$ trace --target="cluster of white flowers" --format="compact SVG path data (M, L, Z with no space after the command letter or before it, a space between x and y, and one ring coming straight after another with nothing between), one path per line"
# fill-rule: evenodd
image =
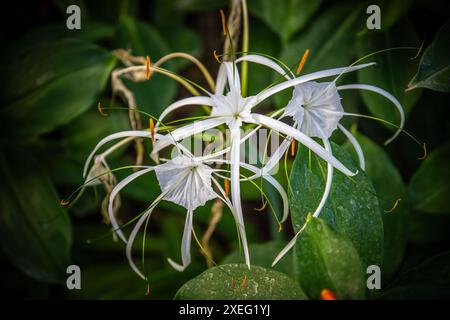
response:
M250 269L250 259L244 222L244 214L241 203L241 183L245 180L263 178L278 190L283 201L283 214L280 222L286 221L289 212L288 197L280 183L272 176L271 171L287 151L294 140L308 148L327 163L327 176L323 196L313 216L317 218L326 202L332 184L333 168L348 176L358 174L349 169L333 156L329 141L330 137L335 130L340 129L353 145L359 158L360 168L364 170L364 156L357 141L348 130L339 123L343 116L356 114L345 113L339 90L356 89L373 91L387 98L397 107L401 117L399 129L392 138L396 137L402 128L404 115L401 105L391 94L377 87L365 84L350 84L337 86L336 82L342 74L372 66L372 63L330 69L297 76L273 60L261 55L247 54L233 61L222 62L217 76L214 93L206 91L205 96L194 96L174 102L163 111L152 130L134 130L115 133L103 139L95 148L85 163L84 177L89 176L92 160L101 146L115 139L147 138L153 141L152 158L157 163L153 166L139 166L139 170L118 183L109 196L109 217L114 231L126 244L126 253L132 267L142 278L147 279L132 261L131 248L137 233L160 201L169 201L184 207L187 212L181 247L181 265L168 258L169 263L178 271L183 271L191 262L190 251L194 210L213 199L220 199L229 207L237 224L246 264ZM113 212L114 201L120 191L135 179L153 171L161 189L161 193L138 219L128 238L121 229ZM278 148L262 166L255 166L241 159L241 145L262 127L268 128L284 137ZM244 61L259 64L269 68L282 76L283 81L273 85L253 96L242 96L240 76L237 65ZM201 156L195 156L194 152L179 142L217 127L229 129L230 142L220 150ZM209 106L211 110L208 116L200 120L189 123L165 133L160 129L166 116L185 106ZM292 97L286 107L276 110L269 115L259 113L255 110L261 102L284 90L292 90ZM274 264L286 254L296 241L298 233L294 237L275 259ZM172 148L176 156L169 160L158 157L165 148ZM241 128L245 125L253 126L254 130L245 136L241 136ZM148 64L134 67L133 72L148 72ZM225 179L230 181L230 196L222 186ZM241 170L251 171L253 175L244 179L241 174ZM332 82L316 82L321 79L335 77ZM220 168L219 164L226 165L227 170Z

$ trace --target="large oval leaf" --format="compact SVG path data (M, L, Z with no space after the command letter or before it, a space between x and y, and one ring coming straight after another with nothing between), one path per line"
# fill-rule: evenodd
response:
M383 149L367 137L361 134L356 134L355 136L360 144L364 153L366 166L365 172L371 181L379 198L380 204L386 213L382 214L384 230L384 256L382 270L383 275L382 280L387 281L394 275L401 263L404 255L407 237L406 223L409 215L409 204L402 178L398 170L394 165L389 157ZM353 152L353 147L349 144L346 144L346 149ZM394 210L390 211L399 198L400 200Z
M418 100L420 92L404 92L409 80L414 73L417 62L410 58L416 53L412 50L402 49L379 53L368 58L367 61L376 62L376 65L368 68L362 69L358 71L358 82L377 86L387 91L398 99L407 115ZM388 31L381 33L367 33L363 36L359 38L358 45L359 55L362 57L380 50L398 47L416 47L419 42L418 38L412 25L409 21L404 20L392 28ZM372 114L378 117L396 124L398 124L400 118L399 113L393 104L386 98L376 93L368 91L361 90L361 94L366 105Z
M450 213L450 169L448 165L448 161L450 158L450 146L448 144L434 151L433 151L414 174L409 185L409 194L411 198L412 205L415 210L432 213Z
M2 178L0 189L0 201L2 205L2 211L0 217L0 229L1 247L12 262L29 276L42 281L51 282L63 282L66 276L66 268L70 263L70 250L72 241L71 234L71 224L65 211L60 207L58 197L48 177L39 167L37 163L27 153L3 149L0 158L0 170Z
M266 22L269 27L273 29L284 42L288 41L294 33L301 29L320 6L321 0L280 0L276 1L266 0L249 0L248 4L250 11Z
M1 109L0 114L2 125L2 131L9 136L24 136L40 134L51 130L60 125L67 123L75 117L82 113L95 102L106 84L111 70L115 64L115 58L107 51L97 46L73 39L60 40L60 41L41 43L23 50L9 65L3 68L6 85L3 89L6 106Z
M321 213L320 217L328 223L335 232L350 239L357 250L365 267L373 264L381 266L383 258L383 222L381 217L379 205L374 188L365 173L361 169L356 176L348 177L336 170L334 172L331 192ZM308 214L313 213L317 207L323 194L327 167L325 162L321 160L312 152L310 157L307 147L300 146L291 173L290 182L291 186L289 196L292 223L296 231L305 223ZM358 170L350 154L336 144L332 143L333 154L352 171Z
M281 299L289 300L308 299L295 280L282 273L269 269L256 266L252 266L250 271L245 264L228 264L218 266L207 270L195 278L183 285L176 294L175 299L186 300L271 300Z
M310 218L306 227L296 242L294 258L296 269L296 275L302 287L310 298L320 299L322 289L331 289L338 299L360 299L364 298L365 290L365 283L363 267L357 251L350 241L344 236L337 234L329 228L326 222L319 218Z
M286 244L282 241L270 241L272 242L250 244L249 249L252 265L260 266L266 268L272 268L272 263L275 256L283 249ZM279 271L285 273L289 275L293 275L293 265L292 254L288 253L282 260L273 267L274 270ZM243 261L242 251L238 250L235 250L223 259L220 263L224 264L239 263Z
M449 39L450 31L450 21L448 21L438 32L430 46L425 51L421 59L419 69L417 73L411 81L407 89L410 90L421 87L444 92L450 92L450 37Z

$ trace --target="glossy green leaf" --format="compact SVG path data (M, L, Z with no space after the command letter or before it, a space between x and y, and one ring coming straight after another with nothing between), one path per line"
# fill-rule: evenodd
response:
M407 115L418 100L420 92L405 92L407 84L414 72L416 67L417 61L411 59L417 52L409 49L401 49L379 53L371 57L367 58L367 62L375 62L375 65L358 71L358 83L373 85L385 90L393 95L399 101ZM404 21L386 32L380 33L368 33L364 36L360 37L358 42L359 54L362 57L380 50L401 47L414 47L418 46L419 41L412 24L408 21ZM381 118L395 124L399 124L400 118L399 113L393 104L386 98L376 93L364 90L360 90L362 96L366 106L374 116ZM394 130L394 127L388 127Z
M72 242L70 221L65 211L60 206L58 197L50 180L28 153L9 149L2 149L0 160L0 166L2 181L0 188L0 201L2 205L2 213L0 217L0 227L1 247L12 263L29 276L38 280L48 282L63 282L66 277L66 269L70 262L70 251Z
M321 0L280 0L276 1L266 0L248 0L248 6L251 12L263 20L284 41L282 42L287 42L292 36L306 24L319 7L321 3Z
M342 67L350 64L356 55L356 50L355 46L356 36L355 29L362 24L360 17L363 15L363 8L359 5L347 5L339 4L329 8L319 15L319 17L297 36L290 41L283 49L281 55L281 60L295 71L299 61L306 49L310 49L309 56L302 70L302 74L329 68ZM284 107L288 102L291 97L291 90L288 90L276 96L276 102L278 107Z
M115 46L126 49L131 49L132 54L142 56L149 56L152 61L156 61L164 55L171 52L170 47L160 33L148 23L130 17L126 17L121 20L115 41ZM161 111L170 104L176 93L177 85L175 81L163 75L158 74L154 74L149 81L139 83L135 83L131 81L125 81L127 86L135 95L137 107L155 116L159 115ZM172 71L175 66L173 62L167 62L163 67Z
M406 189L402 180L400 173L384 150L379 146L367 137L361 134L355 134L356 137L360 144L364 154L366 167L365 172L372 183L379 198L380 205L384 210L382 215L384 230L384 256L382 268L383 281L386 281L394 275L401 263L404 255L407 237L407 223L409 216L409 202L406 193ZM391 210L398 199L402 199L392 212L385 212ZM353 152L352 144L347 143L346 149ZM355 152L355 161L357 159Z
M431 258L427 260L418 266L409 270L400 276L386 291L381 297L381 299L450 299L450 252L447 251Z
M308 299L296 282L284 274L273 270L256 266L252 266L250 271L245 264L228 264L218 266L207 270L195 278L183 285L176 294L175 299L184 300L271 300L279 299L289 300Z
M50 131L58 126L68 122L85 111L97 101L101 92L106 84L110 73L116 61L109 52L97 46L80 41L68 39L54 42L42 43L24 50L8 66L4 67L4 76L8 80L3 88L5 93L4 98L8 103L0 111L3 132L10 136L26 136L39 134Z
M277 271L282 272L289 275L293 275L293 265L292 254L288 253L281 261L272 268L271 266L274 259L277 255L284 247L287 244L282 241L270 241L272 242L250 244L249 249L251 260L252 265L260 266L266 268L273 269ZM231 253L222 260L220 264L243 263L243 256L241 251L237 250Z
M408 85L408 89L410 90L421 87L444 92L450 92L450 22L447 22L438 32L433 40L433 41L425 51L420 61L419 69L414 77Z
M307 225L298 240L294 249L294 264L297 279L309 297L316 299L320 299L322 289L328 289L332 290L337 299L360 299L364 298L365 290L365 283L363 265L357 251L350 241L345 236L336 234L327 224L323 219L311 217Z
M86 20L82 22L82 28L78 30L77 29L71 30L68 29L65 23L52 23L33 30L13 43L10 48L7 48L8 53L13 55L17 53L17 51L27 47L33 46L42 42L51 42L67 38L73 38L89 42L96 42L102 40L109 39L113 36L115 31L113 26L101 22L90 20Z
M448 161L450 158L450 146L448 144L437 149L430 154L429 154L420 167L414 174L411 180L408 191L411 198L412 205L415 210L432 213L450 213L450 169L448 165Z
M326 203L320 214L320 218L326 221L336 233L350 239L360 255L364 267L375 264L381 266L383 258L383 223L376 193L367 175L361 169L354 177L348 177L334 169L331 191ZM314 212L320 202L324 189L327 168L326 163L318 158L315 154L311 152L311 169L309 165L309 149L300 145L291 173L290 180L291 190L289 194L292 224L297 231L305 222L308 214ZM358 169L350 154L336 144L332 143L333 154L338 159L348 168L354 172Z

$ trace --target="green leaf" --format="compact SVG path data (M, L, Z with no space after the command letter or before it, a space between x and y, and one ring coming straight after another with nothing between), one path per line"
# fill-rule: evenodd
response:
M358 174L352 177L348 177L336 170L334 171L331 191L326 203L320 214L320 218L326 221L338 235L342 235L350 239L359 254L364 266L375 265L381 266L383 258L383 224L378 201L374 188L365 173L359 169ZM320 202L324 189L327 168L326 163L311 152L311 168L309 168L309 149L300 145L291 173L290 181L291 189L289 193L291 216L294 229L298 230L305 222L308 214L314 212ZM332 143L333 155L354 173L358 169L350 154L336 144Z
M110 25L96 21L88 20L82 22L82 28L78 30L70 30L67 28L65 23L54 23L48 24L36 29L34 29L23 37L13 43L10 48L7 48L8 53L12 55L17 54L17 50L22 50L25 48L36 45L43 42L51 42L68 38L73 38L89 42L96 42L100 40L110 39L114 35L115 29Z
M411 81L408 86L408 91L420 87L443 92L450 92L450 43L449 39L450 29L450 21L448 21L438 32L429 47L425 51L421 59L418 71Z
M271 265L274 259L281 250L285 247L286 243L279 241L272 241L268 242L259 244L250 244L249 249L251 260L252 265L255 265L270 269L273 269L277 271L282 272L288 275L293 275L293 264L292 255L290 253L286 256L277 264L272 268ZM239 250L235 250L222 260L221 264L241 263L243 260L242 252Z
M97 101L100 94L106 84L110 73L116 62L115 58L107 51L97 46L76 40L67 39L61 41L41 43L23 50L7 66L3 67L3 74L6 85L2 89L3 96L7 103L0 111L3 132L10 136L24 136L41 134L52 130L58 126L68 122L85 111Z
M355 136L360 144L364 154L366 167L365 172L371 181L378 196L382 207L385 211L389 211L398 199L402 199L392 212L386 212L382 215L384 230L384 256L382 268L383 277L383 281L389 280L395 273L401 264L405 251L407 236L407 218L409 218L409 205L405 187L398 169L394 165L389 157L383 149L367 137L361 134L356 134ZM348 151L353 151L353 146L348 142L345 147Z
M381 297L381 299L450 299L450 252L445 252L427 260L418 266L411 269L399 277Z
M358 82L364 84L368 84L376 86L389 92L400 102L407 116L419 97L421 92L404 92L408 82L415 70L417 62L410 59L416 54L414 50L401 49L379 53L375 55L367 58L367 62L375 62L375 65L358 71ZM409 21L405 20L386 32L380 33L368 33L364 36L360 37L358 41L359 55L362 57L380 50L401 47L414 47L418 46L419 41L412 25ZM399 125L400 118L399 113L393 104L386 98L376 93L364 90L360 91L367 107L373 115ZM396 128L388 127L394 130Z
M252 266L250 271L245 264L229 264L227 265L221 265L207 270L195 278L183 285L176 294L175 299L184 300L269 300L281 299L286 300L308 299L296 282L284 274L273 270L256 266Z
M307 61L302 71L302 74L329 68L342 67L351 63L356 53L356 49L354 45L356 39L355 30L361 22L360 18L363 14L362 6L358 5L344 5L340 4L329 8L323 13L309 26L283 48L280 59L295 70L299 61L306 49L310 49L310 53ZM275 98L278 107L285 107L291 97L291 93L288 89L287 91L277 95Z
M164 55L171 52L170 48L160 33L148 23L130 17L126 17L121 20L115 41L116 47L127 49L131 49L132 54L142 56L150 56L152 61L156 61ZM135 95L137 107L155 116L159 115L161 111L167 107L175 96L177 86L175 81L163 75L158 74L154 74L149 81L139 83L135 83L131 81L125 81L127 86ZM170 61L162 67L173 70L175 64Z
M435 213L439 214L444 213L450 213L450 170L448 165L448 161L450 158L450 145L446 144L429 154L420 167L414 174L411 180L408 190L411 199L412 205L415 210L431 213Z
M249 0L248 3L249 10L264 21L285 43L299 30L306 24L319 7L321 3L321 0L280 0L276 1L266 0Z
M66 277L66 269L70 262L70 251L72 242L70 221L66 213L59 204L59 199L49 179L29 154L22 151L2 149L0 160L0 166L2 181L0 188L0 201L2 205L2 213L0 217L0 227L1 247L12 263L29 276L40 281L51 282L63 282Z
M364 298L365 290L365 283L363 267L362 263L357 251L350 241L344 236L336 234L327 224L323 219L311 217L306 227L298 239L294 251L294 263L296 275L299 282L309 297L316 299L320 299L322 289L331 289L338 299L360 299Z

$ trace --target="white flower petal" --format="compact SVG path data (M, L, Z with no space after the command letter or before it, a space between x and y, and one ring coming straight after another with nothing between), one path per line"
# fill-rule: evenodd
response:
M149 131L141 131L133 130L131 131L124 131L115 133L108 136L102 139L95 147L88 157L85 163L83 173L83 177L86 177L87 172L88 172L89 165L92 160L92 159L100 147L109 142L116 139L132 137L138 137L151 138L151 135ZM156 134L155 133L155 137L159 138L160 135Z
M259 55L258 55L251 54L240 57L234 62L238 63L242 61L247 61L255 63L266 66L272 69L282 75L287 79L289 80L292 78L288 75L290 75L294 77L293 73L290 71L286 71L278 64L272 60L266 57Z
M241 90L241 86L239 72L234 62L223 62L222 65L224 65L225 70L227 75L227 79L230 89L230 91L235 91L239 93L240 95Z
M339 90L354 89L358 89L371 91L379 94L383 96L389 100L394 104L398 111L400 115L400 124L398 129L393 136L386 141L385 144L389 144L391 142L400 134L404 127L405 117L403 109L401 105L397 99L393 95L386 91L378 87L370 85L362 84L350 84L348 85L342 85L336 88Z
M345 127L340 124L338 126L340 130L341 130L351 143L353 146L357 154L359 161L359 165L361 169L365 170L365 159L364 154L361 147L359 143L356 139L351 133L351 132L346 129Z
M313 214L313 217L317 217L320 213L326 203L327 200L330 193L331 189L333 174L333 166L329 163L327 163L327 172L325 188L320 202L318 206ZM331 154L332 154L332 150L328 140L327 139L323 139L324 145L325 145L325 149Z
M188 209L187 213L182 240L181 249L182 264L181 265L173 261L172 259L168 258L169 263L176 271L183 272L187 266L191 263L191 256L190 252L191 242L192 231L193 219L193 211Z
M197 207L202 206L208 201L215 198L216 194L212 188L211 179L212 169L207 165L185 156L179 156L161 165L155 166L155 172L161 189L165 194L164 199L182 206L189 210L195 210Z
M155 141L153 145L153 149L151 153L152 157L156 157L157 153L164 148L178 141L191 136L213 128L222 124L225 122L225 119L221 117L212 118L200 121L196 121L180 128L176 129L170 133L160 137L159 140Z
M158 196L158 197L142 215L138 220L135 225L131 233L128 241L126 247L126 256L130 265L130 266L142 279L147 280L146 278L140 271L135 264L132 258L132 247L135 239L143 223L148 219L149 219L154 209L158 204L161 200L163 195Z
M116 218L114 214L113 206L114 200L117 195L124 187L137 178L145 174L154 170L154 167L147 167L147 168L136 172L128 176L121 181L115 186L111 192L109 197L108 212L112 227L113 231L118 235L121 240L127 243L127 240L121 229L117 222Z
M218 95L223 95L225 88L225 87L227 80L227 76L224 64L222 63L219 68L216 80L216 89L215 94Z
M293 117L298 126L301 131L310 137L317 137L321 138L324 133L326 138L329 138L337 126L343 115L344 110L341 104L339 95L334 82L323 82L321 83L310 81L294 87L293 95L286 108L284 115Z
M173 103L166 108L161 114L158 119L158 121L155 125L155 132L158 132L158 129L161 124L166 116L170 113L182 107L190 105L193 106L202 106L204 105L209 106L213 106L213 102L212 101L209 97L201 96L197 96L195 97L191 97L180 100Z
M368 63L354 66L338 68L330 69L316 72L301 76L291 80L285 81L266 90L259 93L256 97L256 103L260 103L260 102L277 93L291 87L310 81L318 79L337 75L354 71L373 65L375 63Z
M310 149L314 152L320 157L324 160L332 165L338 170L348 176L353 176L357 173L352 172L347 168L337 159L329 152L324 149L321 145L298 130L282 122L263 115L257 114L252 115L256 122L280 132L295 139Z
M233 207L234 208L233 212L235 216L240 234L243 248L244 252L245 262L250 270L250 260L248 246L245 229L242 210L240 190L240 132L239 128L232 128L231 131L231 186L231 192Z

